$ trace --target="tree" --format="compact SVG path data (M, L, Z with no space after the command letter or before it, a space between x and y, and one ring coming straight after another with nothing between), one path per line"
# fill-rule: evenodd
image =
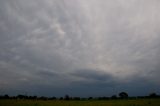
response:
M117 99L117 96L116 95L112 95L111 98L112 99Z
M73 97L73 100L80 100L82 98L78 97Z
M153 93L149 94L150 99L151 98L155 98L159 96L155 93Z
M54 97L51 97L50 100L56 100L58 98Z
M9 99L9 95L7 94L5 94L4 97L4 99Z
M66 100L70 100L70 99L69 95L65 95L64 99Z
M59 100L63 100L63 97L60 97Z
M88 100L92 100L93 98L94 97L89 97Z
M122 99L127 98L128 98L128 94L126 92L122 92L120 93L119 94L120 98L124 98Z

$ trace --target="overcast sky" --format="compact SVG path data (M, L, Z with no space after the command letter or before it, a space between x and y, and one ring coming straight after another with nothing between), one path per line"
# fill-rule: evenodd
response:
M160 93L160 43L160 0L0 0L0 94L4 94L6 93L12 95L22 94L52 96L62 96L66 94L74 96L110 96L125 90L130 95L147 95L152 92Z

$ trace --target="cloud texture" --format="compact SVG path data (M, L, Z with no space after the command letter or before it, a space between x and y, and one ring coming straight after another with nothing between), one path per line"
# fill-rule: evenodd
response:
M160 4L159 0L103 0L99 1L95 0L13 0L1 0L0 3L0 85L1 93L8 92L15 94L12 92L20 93L27 92L32 94L49 95L62 95L68 92L73 95L80 95L84 96L91 95L100 95L106 93L106 94L115 93L121 90L125 90L133 94L137 93L144 94L153 91L158 91L160 80L159 76L160 74L160 29L160 16L159 12L160 8ZM140 91L135 91L137 86Z

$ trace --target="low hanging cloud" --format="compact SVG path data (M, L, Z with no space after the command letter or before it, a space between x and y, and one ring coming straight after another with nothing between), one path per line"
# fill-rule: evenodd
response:
M145 87L150 85L154 85L153 89L158 89L160 81L159 77L160 73L160 55L160 41L159 31L160 25L160 17L159 13L160 5L158 0L129 0L103 0L99 1L95 0L46 0L48 1L40 0L2 0L0 3L0 90L8 89L8 91L20 89L22 93L27 86L30 92L34 93L39 86L45 86L49 88L61 89L58 91L64 91L70 86L78 86L75 90L75 94L82 94L78 92L80 88L88 90L85 85L93 85L93 88L111 87L120 86L120 90L124 88L122 84L130 85L132 84L136 86L140 85L141 81L145 83L141 90ZM128 88L128 91L132 91L134 89ZM107 91L102 90L102 94ZM140 81L138 84L134 82ZM39 89L40 91L44 89Z

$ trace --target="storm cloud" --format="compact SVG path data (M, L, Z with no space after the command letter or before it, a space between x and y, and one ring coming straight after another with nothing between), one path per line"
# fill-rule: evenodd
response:
M27 92L31 94L48 95L63 95L67 93L74 95L88 96L89 95L100 95L106 93L107 96L122 90L128 91L130 94L141 95L151 92L160 92L158 89L160 86L160 46L160 16L159 12L160 8L160 0L103 0L99 1L95 0L13 0L1 0L0 3L0 89L1 93L9 93L11 94ZM139 91L136 90L137 87Z

